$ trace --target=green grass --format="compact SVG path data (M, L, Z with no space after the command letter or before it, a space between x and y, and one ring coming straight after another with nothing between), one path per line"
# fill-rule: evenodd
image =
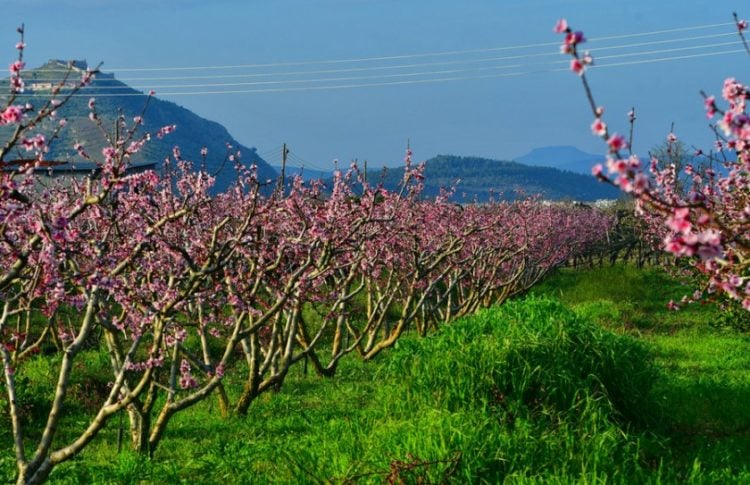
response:
M407 338L375 364L364 364L352 359L342 366L342 374L332 380L295 374L280 393L263 395L246 418L219 419L215 404L206 403L176 418L167 438L152 462L128 453L116 453L114 425L78 459L57 469L52 478L61 483L182 483L214 483L230 479L234 483L299 483L344 482L381 483L395 470L406 483L430 482L483 483L579 479L590 481L605 479L623 482L642 476L640 437L626 432L648 402L647 392L657 377L652 367L642 364L648 360L648 350L630 337L619 336L605 330L548 299L531 299L486 311L459 321L429 339Z
M677 312L668 310L667 304L670 300L679 301L686 295L692 294L693 290L689 285L677 281L663 270L652 268L639 269L630 265L618 265L586 270L560 270L555 275L533 289L531 293L555 297L581 314L592 318L599 323L613 330L668 334L688 330L703 333L710 329L707 323L718 319L719 311L714 305L693 304L687 305Z
M714 304L690 304L675 312L668 310L666 304L671 299L677 301L692 289L676 281L662 270L651 268L640 270L630 266L615 266L579 272L563 270L533 290L535 294L554 295L577 313L615 331L637 336L651 348L661 375L654 387L652 398L661 404L659 423L653 430L665 441L661 454L667 456L670 468L683 469L693 466L700 481L723 483L730 477L732 482L743 481L750 483L750 412L750 335L717 327L723 312Z
M363 363L354 358L342 361L339 374L332 380L304 374L298 365L280 392L265 394L254 403L247 417L221 418L214 398L175 417L153 461L117 448L117 417L83 454L53 471L52 483L382 483L390 478L416 483L750 483L750 339L743 334L710 326L721 313L711 305L692 305L679 312L667 311L666 302L691 291L659 270L618 267L579 271L559 271L526 297L457 321L426 340L408 336L374 362ZM44 397L54 383L41 356L21 377L35 383L23 398L32 421L35 411L44 411ZM92 351L83 357L91 375L77 380L79 406L104 377L106 356ZM12 476L14 467L9 446L0 444L0 476ZM67 427L81 426L84 414L72 407L64 422ZM11 443L1 415L0 443ZM236 394L241 383L228 380L228 391Z

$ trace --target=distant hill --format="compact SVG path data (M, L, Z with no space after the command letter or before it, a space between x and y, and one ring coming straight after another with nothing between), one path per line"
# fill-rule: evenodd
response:
M236 178L232 162L226 162L227 144L232 144L234 152L240 150L244 164L255 163L258 167L260 181L277 178L276 172L256 153L256 149L247 147L236 141L222 125L201 117L177 104L154 97L149 101L147 109L143 116L144 121L143 130L153 132L166 125L177 125L176 131L160 139L154 137L134 159L134 163L156 162L157 169L175 145L180 147L183 158L194 161L198 166L201 162L200 148L207 147L206 170L217 174L217 191L225 188ZM89 114L88 102L91 96L96 98L96 110L107 126L114 128L117 117L121 112L129 123L134 117L142 114L147 96L115 78L112 74L103 73L98 75L90 86L81 90L80 95L70 100L58 113L58 118L66 118L68 122L62 133L61 138L52 144L48 159L69 160L75 163L83 162L72 147L75 142L83 143L91 155L99 155L105 143L105 137L88 118ZM52 60L38 68L24 71L26 91L19 101L40 105L50 93L51 85L61 78L67 62ZM86 69L86 61L76 61L76 70ZM78 80L81 73L74 72L71 79ZM96 96L111 93L123 94L121 96ZM4 132L7 128L0 128L0 136L6 136ZM7 79L2 83L7 87Z
M432 196L439 194L441 187L451 187L460 179L454 198L455 201L471 200L475 198L481 202L488 200L491 191L505 200L517 198L518 189L527 195L540 194L544 199L553 200L569 199L583 201L592 201L600 199L618 199L622 193L615 188L597 181L594 177L547 167L530 166L510 161L503 161L474 157L465 157L450 155L439 155L426 161L425 178L425 195ZM382 171L368 171L368 180L372 183L382 182L387 188L395 188L403 176L402 168L390 168L383 175Z
M525 155L515 158L515 161L526 165L550 167L582 174L590 175L591 171L591 167L597 163L602 163L605 158L603 155L592 154L584 152L573 146L549 146L534 149Z

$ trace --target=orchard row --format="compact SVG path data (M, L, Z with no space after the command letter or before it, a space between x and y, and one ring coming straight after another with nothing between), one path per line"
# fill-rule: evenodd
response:
M282 386L292 367L306 361L321 375L332 377L343 357L371 360L409 331L422 336L453 319L502 301L529 288L550 270L605 238L611 219L591 208L544 204L536 200L460 205L449 202L449 194L427 201L420 196L424 166L413 166L409 152L400 191L368 184L355 165L327 185L297 180L273 192L256 178L254 167L236 166L237 182L223 194L211 194L212 175L195 169L176 148L161 172L128 173L131 159L152 136L166 136L174 127L144 134L141 117L119 120L114 134L106 131L92 99L90 117L111 142L98 156L77 145L78 156L96 164L96 173L84 179L47 179L40 174L48 144L64 126L64 120L56 120L56 111L72 93L53 92L53 99L40 108L16 103L23 69L23 42L19 43L19 60L11 66L15 87L1 118L15 130L0 153L0 350L4 371L3 392L18 470L18 483L42 483L55 466L79 454L117 413L128 413L133 449L151 455L163 439L172 416L211 396L218 395L223 413L244 414L257 396ZM86 371L75 364L85 349L106 348L111 365L111 383L80 430L65 429L66 443L59 436L73 374ZM59 378L43 423L25 421L18 399L19 386L34 384L16 378L30 360L46 358ZM226 375L245 383L242 392L231 400L223 385ZM30 154L28 161L5 161L18 152ZM56 124L52 134L40 130L42 121ZM85 73L80 86L88 84L93 73Z

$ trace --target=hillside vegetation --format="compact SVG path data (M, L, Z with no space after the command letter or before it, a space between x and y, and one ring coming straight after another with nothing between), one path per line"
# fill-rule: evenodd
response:
M456 190L452 199L457 202L476 199L482 203L492 197L511 200L537 194L545 199L591 201L602 199L616 199L620 197L620 192L612 187L598 182L594 177L547 167L528 166L516 162L495 160L476 157L464 157L452 155L439 155L426 161L425 180L425 195L434 196L440 193L441 188L450 188L455 186ZM374 183L382 181L387 188L395 188L403 176L401 169L389 169L384 171L368 170L368 180Z

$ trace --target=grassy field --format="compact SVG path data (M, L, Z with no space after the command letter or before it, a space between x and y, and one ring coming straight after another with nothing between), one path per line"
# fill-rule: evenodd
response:
M673 470L693 470L699 482L729 483L750 483L750 413L750 336L725 327L727 317L714 305L691 304L676 312L668 310L665 303L672 299L676 301L693 290L676 282L663 272L655 269L640 270L630 267L614 267L581 272L563 271L535 289L534 293L554 296L578 314L586 317L615 332L634 336L649 346L660 376L652 392L653 399L660 404L657 425L648 430L664 441L659 454L667 467Z
M334 380L303 374L299 365L280 392L262 395L246 417L220 418L216 401L208 401L177 417L152 461L117 447L118 418L80 457L54 470L52 483L498 483L750 483L750 414L746 412L750 396L750 340L745 335L711 325L722 317L716 307L695 305L674 313L666 310L666 302L690 291L658 270L618 267L579 271L561 270L526 297L458 321L426 340L407 335L394 350L365 365L354 358L345 361ZM43 359L27 378L38 384L39 391L23 398L33 407L52 377L45 375ZM6 428L0 431L0 475L12 476L13 465ZM86 356L88 369L105 368L100 353ZM72 411L65 422L73 425L81 416ZM79 388L81 406L85 406L86 388ZM239 388L240 382L228 383L230 392Z

